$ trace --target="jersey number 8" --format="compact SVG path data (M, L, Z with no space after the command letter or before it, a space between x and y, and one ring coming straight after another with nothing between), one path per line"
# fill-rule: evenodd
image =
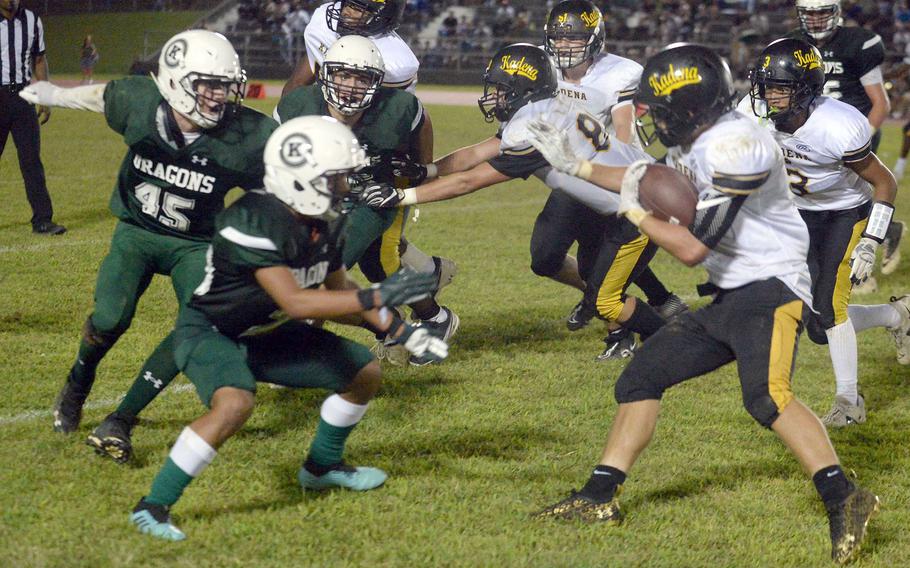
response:
M587 113L578 113L576 124L579 130L591 143L594 147L596 151L608 151L610 147L610 143L609 136L605 130L604 126L594 117Z

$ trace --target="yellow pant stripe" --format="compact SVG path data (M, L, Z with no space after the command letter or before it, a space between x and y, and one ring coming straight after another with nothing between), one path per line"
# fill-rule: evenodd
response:
M794 300L775 309L769 359L768 382L769 393L779 412L783 411L793 398L791 387L791 377L797 338L797 331L801 320L803 305L802 300Z
M851 268L849 263L851 254L853 250L861 238L861 234L865 228L868 219L863 219L854 225L852 236L837 270L836 282L832 297L832 304L836 326L847 321L848 315L848 308L852 287L850 280L850 276Z
M387 276L399 270L401 266L399 248L404 229L404 224L407 213L407 208L399 208L394 220L390 227L384 232L381 238L380 251L380 261L382 268Z
M623 309L622 293L627 284L632 272L649 241L646 236L642 235L637 238L621 246L617 252L613 262L608 270L598 291L596 302L598 314L610 321L616 321Z

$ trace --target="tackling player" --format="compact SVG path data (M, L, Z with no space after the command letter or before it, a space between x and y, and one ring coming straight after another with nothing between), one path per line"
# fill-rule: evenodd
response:
M877 151L882 135L880 127L890 112L890 102L885 89L881 65L884 61L885 49L881 36L862 27L846 27L842 25L840 0L796 0L796 7L800 28L791 32L790 37L801 39L818 47L825 65L825 77L824 94L855 107L867 118L874 131L870 148L873 153ZM883 250L882 266L888 268L890 273L896 270L899 259L899 243L904 231L904 223L895 220L888 229ZM874 277L855 288L858 293L872 292L877 288Z
M176 360L210 410L183 429L147 495L140 500L129 519L140 531L165 540L183 540L186 536L170 522L169 511L189 484L213 461L221 445L242 427L253 411L257 380L302 388L325 388L335 391L321 405L319 425L297 479L304 489L340 487L361 491L381 486L388 475L375 467L351 467L343 461L344 444L380 386L381 371L366 347L298 320L346 317L347 324L365 323L394 336L417 356L444 359L448 346L422 329L411 327L385 310L432 292L436 280L430 273L398 272L374 287L361 290L347 278L341 259L342 224L341 202L348 189L346 175L366 164L366 157L351 130L331 118L311 116L291 120L275 130L265 149L265 190L249 192L215 218L215 235L208 250L207 274L179 315L175 335Z
M673 44L647 61L634 101L643 116L638 122L639 132L646 145L657 139L668 149L667 164L688 176L699 190L700 207L690 228L663 222L644 210L638 199L638 184L648 164L642 160L627 167L609 167L579 158L559 126L538 121L529 125L533 144L555 168L621 194L620 212L652 240L687 265L705 267L715 299L709 306L681 315L646 341L615 383L615 395L619 406L601 461L582 490L540 512L539 517L620 523L619 488L654 434L662 396L667 389L736 360L745 408L760 425L774 430L809 473L828 512L833 558L840 563L853 560L863 541L867 521L879 506L877 496L849 481L819 419L793 395L790 385L804 302L810 302L810 281L806 260L809 233L790 197L782 153L770 132L733 109L736 97L727 63L709 48L692 44Z
M812 290L814 313L807 309L805 317L809 336L815 343L828 343L837 386L834 405L822 420L826 425L839 427L866 422L865 400L858 392L856 332L871 327L887 327L894 338L900 363L910 364L910 340L903 344L910 326L910 295L892 299L891 304L872 306L848 306L852 285L861 283L871 274L877 248L883 240L892 216L897 189L895 178L870 149L872 129L865 117L852 106L821 94L825 78L822 58L814 46L801 40L784 38L773 42L763 50L750 74L751 92L740 104L739 110L771 127L783 153L794 201L809 230L808 262L813 283Z
M84 402L93 386L97 365L131 324L138 301L156 274L169 275L179 303L187 301L204 274L206 248L213 234L215 215L224 208L224 195L235 186L250 190L262 186L262 152L268 137L277 125L271 118L241 105L246 78L234 48L223 35L203 30L191 30L177 34L164 44L156 76L124 78L100 85L63 89L42 81L23 90L21 96L32 103L103 112L110 127L122 136L128 147L110 202L111 210L119 220L97 277L93 311L84 324L77 358L54 405L54 429L68 434L79 427ZM95 430L87 441L101 453L123 463L131 455L130 433L138 414L178 373L173 354L173 333L162 341L144 365L122 403Z
M363 193L362 200L375 207L390 208L450 199L516 178L528 179L533 173L555 191L562 191L588 206L599 215L587 215L572 227L572 238L581 242L579 273L584 276L586 300L592 303L600 317L646 337L653 334L665 321L650 305L626 295L627 288L646 267L656 249L627 222L613 218L619 200L598 188L554 170L528 142L526 123L540 114L549 115L571 134L574 147L590 158L617 165L650 158L640 149L610 139L601 123L593 116L558 95L556 72L544 50L529 44L514 44L500 49L491 60L484 76L484 95L478 103L487 121L500 120L499 134L472 146L463 148L436 161L432 167L440 177L416 188L397 189L387 184L373 187ZM602 359L629 355L632 347L621 338L608 337Z
M356 175L363 186L381 182L407 184L410 180L398 178L393 173L392 159L422 162L433 158L424 151L431 145L432 133L426 120L422 105L414 95L402 90L381 86L385 72L384 61L377 48L369 38L352 35L337 40L326 53L317 84L297 88L284 96L274 112L280 123L299 116L314 115L331 116L352 129L372 162L366 175ZM379 282L402 267L399 252L409 208L379 210L356 202L348 213L349 219L346 225L343 259L347 270L357 263L370 282ZM459 318L450 308L440 306L432 297L413 304L415 319L445 341L449 341L458 328ZM411 357L410 362L415 365L425 364L418 357ZM385 354L387 350L380 348L376 354Z

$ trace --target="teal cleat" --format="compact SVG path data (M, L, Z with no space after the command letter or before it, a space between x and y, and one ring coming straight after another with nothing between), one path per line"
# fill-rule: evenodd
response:
M365 491L379 487L385 482L388 476L385 472L377 468L369 467L355 467L342 463L321 476L317 476L311 473L303 466L298 473L298 480L303 489L320 490L336 487L341 487L357 491Z
M172 541L181 541L186 539L186 535L178 528L170 522L169 508L165 506L149 503L143 498L139 502L130 516L130 522L137 526L140 532L146 534L162 539Z

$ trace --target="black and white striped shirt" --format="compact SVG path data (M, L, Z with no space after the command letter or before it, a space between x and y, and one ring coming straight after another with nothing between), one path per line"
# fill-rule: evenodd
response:
M0 15L0 85L22 84L30 82L33 62L36 57L44 54L46 50L43 26L40 18L32 11L21 6L10 21Z

